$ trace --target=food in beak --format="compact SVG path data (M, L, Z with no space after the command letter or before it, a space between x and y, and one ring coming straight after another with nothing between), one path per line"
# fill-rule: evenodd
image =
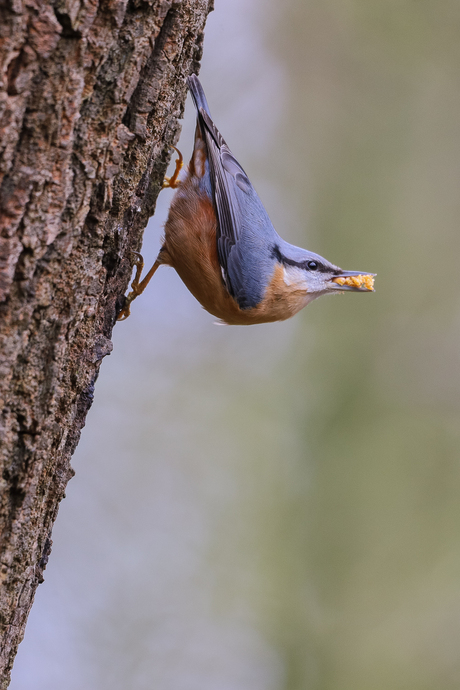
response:
M341 286L348 286L354 288L361 289L365 289L370 291L374 291L374 277L371 275L358 275L354 276L350 276L346 277L340 276L332 279L332 282L334 282Z

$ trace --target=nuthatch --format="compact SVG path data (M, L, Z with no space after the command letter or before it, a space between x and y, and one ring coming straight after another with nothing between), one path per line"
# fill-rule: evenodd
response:
M233 155L213 122L201 83L193 74L187 81L197 112L197 121L193 153L184 180L177 180L183 157L179 154L174 175L165 181L164 186L177 187L165 226L164 240L155 264L144 279L140 281L143 265L142 257L138 255L136 274L124 307L118 318L123 320L129 316L131 302L143 291L158 267L164 263L174 268L190 291L205 309L225 323L242 325L285 320L319 296L344 290L373 291L373 274L343 270L314 253L287 243L276 232L266 211L243 169Z

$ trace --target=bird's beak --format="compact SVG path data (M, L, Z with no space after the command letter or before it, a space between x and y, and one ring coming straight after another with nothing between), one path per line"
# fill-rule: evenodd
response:
M354 271L342 271L341 274L330 279L330 290L346 291L361 291L363 292L374 291L374 277L376 274Z

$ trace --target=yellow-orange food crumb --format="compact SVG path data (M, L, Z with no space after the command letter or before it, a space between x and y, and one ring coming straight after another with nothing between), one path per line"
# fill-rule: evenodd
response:
M355 276L347 277L342 277L332 278L333 282L335 282L340 285L345 285L358 288L365 289L372 291L374 290L374 277L371 275L359 275Z

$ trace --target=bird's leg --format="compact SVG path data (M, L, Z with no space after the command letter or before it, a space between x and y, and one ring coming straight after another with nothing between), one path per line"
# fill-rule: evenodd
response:
M144 265L144 261L142 255L136 252L137 257L135 262L136 268L136 273L132 283L130 292L125 299L125 304L118 316L117 320L126 320L130 314L130 308L132 301L144 291L157 269L162 263L157 257L157 259L152 267L141 282L140 279Z
M184 164L183 161L183 157L180 151L176 147L172 146L170 147L175 150L178 156L175 162L176 166L174 173L171 177L165 177L163 183L162 188L176 188L181 185L178 179L179 174Z
M131 285L131 290L126 297L124 306L117 318L118 321L127 319L130 314L130 308L132 301L144 291L157 269L162 263L158 258L150 270L142 281L140 281L141 275L144 267L144 263L142 255L136 252L136 273ZM162 188L176 188L181 185L178 177L183 166L183 157L180 151L175 146L170 147L176 151L178 157L175 162L176 166L172 177L165 177Z

